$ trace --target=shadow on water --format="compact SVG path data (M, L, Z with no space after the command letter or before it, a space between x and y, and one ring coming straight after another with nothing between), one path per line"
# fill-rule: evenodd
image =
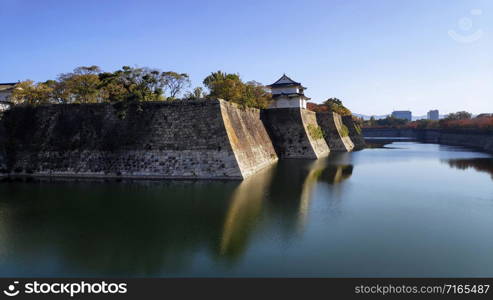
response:
M493 180L493 158L474 158L472 159L456 159L444 160L452 168L463 170L473 169L479 172L484 172L490 174Z
M241 259L258 233L270 226L279 226L283 238L289 239L296 234L306 221L313 193L320 182L334 188L351 176L353 170L349 154L331 154L329 158L316 160L285 160L242 182L198 181L126 181L122 182L76 181L52 181L12 182L0 184L0 276L168 276L174 274L185 274L201 258L223 261L230 265Z

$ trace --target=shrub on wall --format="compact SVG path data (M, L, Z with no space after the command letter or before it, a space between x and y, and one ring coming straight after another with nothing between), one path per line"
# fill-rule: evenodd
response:
M313 124L308 124L307 127L309 134L311 138L315 139L315 140L324 138L324 135L322 130L319 126L311 125Z
M349 135L349 129L343 124L341 124L341 129L340 131L341 137L348 137Z

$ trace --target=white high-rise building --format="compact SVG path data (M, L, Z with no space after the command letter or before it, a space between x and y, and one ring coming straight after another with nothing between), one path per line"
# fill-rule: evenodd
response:
M439 120L439 110L430 110L427 114L427 119L430 120Z
M281 78L274 83L266 87L271 89L273 100L269 108L301 108L306 109L306 101L311 99L304 95L304 91L306 88L301 85L301 83L294 81L284 74Z

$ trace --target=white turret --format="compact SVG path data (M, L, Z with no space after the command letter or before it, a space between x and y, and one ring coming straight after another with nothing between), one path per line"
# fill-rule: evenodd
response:
M271 89L273 100L269 108L301 108L306 109L306 100L311 100L304 95L304 91L306 88L301 85L301 83L296 82L284 74L281 78L274 83L266 87Z

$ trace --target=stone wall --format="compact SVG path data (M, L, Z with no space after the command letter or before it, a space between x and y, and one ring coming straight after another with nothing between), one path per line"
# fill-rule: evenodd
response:
M268 109L262 111L262 119L266 127L279 157L284 158L317 158L327 156L329 152L329 148L325 141L314 112L298 108L284 108L280 109Z
M342 119L343 124L348 128L349 132L349 137L352 142L353 142L354 146L354 150L360 150L364 148L365 148L366 144L362 133L362 129L360 128L358 124L355 123L352 117L353 116L343 116Z
M301 110L301 115L303 122L304 127L308 134L308 138L314 150L318 157L323 157L328 155L330 151L328 145L323 136L323 131L317 121L316 114L315 112L304 109Z
M270 165L278 160L274 147L264 126L260 119L260 110L249 108L241 108L234 104L230 104L221 100L221 112L227 134L241 172L244 178L245 178Z
M436 130L435 132L427 132L425 138L427 142L437 142L441 144L463 146L471 147L480 149L487 152L493 153L493 134L485 135L487 134L474 133L466 134L462 133L444 132L440 132L439 138L433 137L437 134Z
M4 126L3 127L1 122L0 125L0 177L6 175L7 171L6 150L7 138Z
M354 145L349 136L350 133L348 128L344 125L341 117L339 114L332 112L320 112L316 114L318 123L322 129L324 133L325 139L331 151L344 152L353 151Z
M363 133L363 137L401 137L416 138L416 131L412 129L389 128L388 128L364 128L362 129Z
M410 129L388 128L364 128L363 133L365 137L406 137L413 138L419 141L431 143L435 143L449 145L463 146L476 148L488 152L493 153L493 134L488 132L472 130L449 130L427 129Z
M207 178L242 179L277 160L273 147L260 120L258 110L242 110L233 105L220 100L212 101L187 101L143 103L126 108L122 107L118 108L108 104L72 105L52 105L33 108L27 107L17 107L5 113L2 123L6 131L6 144L7 172L14 174L26 174L52 176L78 176L101 177L110 176L160 178Z

